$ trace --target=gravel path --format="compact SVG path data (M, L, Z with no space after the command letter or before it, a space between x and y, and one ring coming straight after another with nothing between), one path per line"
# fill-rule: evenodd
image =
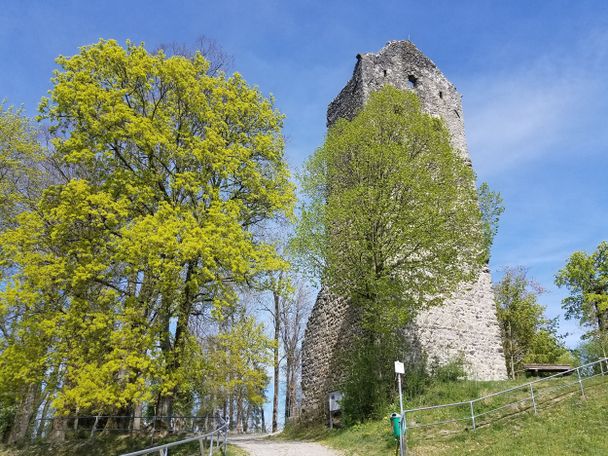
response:
M238 437L233 439L229 439L230 443L238 446L247 451L250 456L340 456L340 453L331 450L320 444L312 442L286 441L269 440L263 437Z

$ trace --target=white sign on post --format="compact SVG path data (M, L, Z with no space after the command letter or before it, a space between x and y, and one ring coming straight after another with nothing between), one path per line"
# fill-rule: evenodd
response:
M330 412L335 412L340 410L340 402L342 399L342 393L337 391L329 394L329 408Z
M405 372L404 363L399 361L395 361L395 373L400 374L404 374Z

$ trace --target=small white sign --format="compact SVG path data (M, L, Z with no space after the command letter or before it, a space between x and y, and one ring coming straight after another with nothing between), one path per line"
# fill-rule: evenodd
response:
M343 400L342 399L342 393L338 391L334 391L336 392L331 392L329 395L329 411L332 412L339 411L340 409L340 405L339 401Z
M404 363L399 361L395 361L395 373L400 374L404 374L405 372Z

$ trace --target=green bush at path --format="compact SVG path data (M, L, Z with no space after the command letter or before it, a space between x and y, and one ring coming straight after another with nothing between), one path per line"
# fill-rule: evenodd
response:
M430 438L420 430L410 432L408 456L489 455L493 456L582 455L608 455L608 422L606 412L608 405L608 380L586 389L587 401L575 393L559 402L545 404L536 416L526 412L516 417L490 424L475 431L463 431L453 434ZM395 441L391 434L389 422L387 418L380 421L373 421L338 430L330 431L323 427L289 429L283 434L284 438L316 440L342 451L345 456L378 456L395 454ZM491 390L496 391L510 387L512 382L466 382L438 385L419 398L416 403L436 404L476 397L478 392L485 394Z
M67 442L51 444L47 443L39 443L30 445L12 446L0 445L0 456L117 456L124 453L139 450L175 440L175 438L169 438L152 444L149 439L124 436L114 436L108 435L85 441ZM197 454L199 446L198 441L170 450L170 456L189 456L193 454ZM239 448L229 444L227 456L246 456L245 452ZM213 454L222 454L217 451Z

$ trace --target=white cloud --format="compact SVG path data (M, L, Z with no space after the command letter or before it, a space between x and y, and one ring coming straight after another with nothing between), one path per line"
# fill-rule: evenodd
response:
M469 146L475 167L481 175L494 174L545 155L569 152L574 145L573 138L585 128L597 123L600 109L606 102L597 93L605 93L608 88L604 75L608 70L608 54L602 50L606 48L607 35L597 34L568 49L553 50L533 61L510 62L496 67L492 72L464 81L463 88L467 130ZM582 138L576 144L587 143L594 138Z

